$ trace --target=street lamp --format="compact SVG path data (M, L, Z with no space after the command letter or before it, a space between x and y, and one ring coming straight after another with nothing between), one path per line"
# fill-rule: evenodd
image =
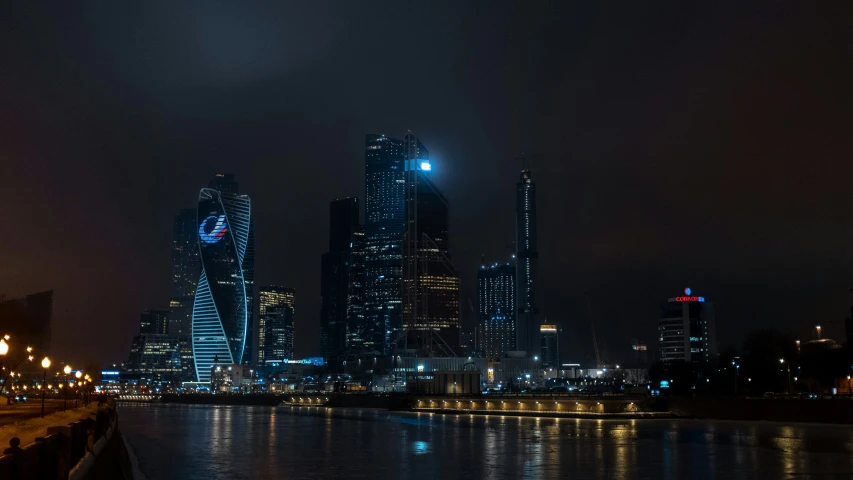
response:
M50 367L51 363L50 359L45 356L41 363L44 370L43 384L46 384L46 377L47 369ZM45 401L46 389L41 387L42 393L42 404L41 417L44 418L45 410Z
M78 391L75 396L75 407L76 409L79 405L79 389L80 383L78 380ZM75 377L79 380L82 376L82 372L78 370L79 371L75 372ZM75 382L72 382L72 386L73 384Z
M786 364L787 370L787 379L788 377L787 384L787 392L790 396L790 385L791 381L790 374L790 364L788 363ZM784 358L780 358L779 360L780 364L785 364L785 362Z
M68 375L71 373L72 369L70 365L65 365L63 371L65 375L64 378L64 383L67 383ZM68 391L66 388L64 398L64 406L63 411L67 411L67 397Z
M7 334L4 338L0 338L0 359L1 360L7 355L9 350L9 346L6 341L9 337ZM7 396L7 404L11 404L11 400L10 396ZM0 361L0 368L4 362ZM9 390L9 391L11 395L11 390Z

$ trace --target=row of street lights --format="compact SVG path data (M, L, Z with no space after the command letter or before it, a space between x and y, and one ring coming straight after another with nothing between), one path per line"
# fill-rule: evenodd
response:
M43 418L45 414L45 405L46 393L48 389L46 379L48 370L51 364L49 357L45 356L41 362L43 370L43 381L40 387L42 391L42 400L41 417ZM67 400L68 390L72 388L74 382L68 384L68 376L72 371L71 365L65 365L63 372L65 375L65 387L64 404L63 411L67 410ZM5 358L9 351L10 347L8 342L11 336L7 334L0 338L0 359ZM88 374L84 375L79 369L75 374L78 386L83 387L84 381L89 384L92 380ZM33 348L27 345L26 350L28 354L27 359L32 362L34 358L32 354ZM7 397L7 403L11 403L10 397ZM14 377L14 373L10 371L10 376ZM11 394L11 388L8 393Z

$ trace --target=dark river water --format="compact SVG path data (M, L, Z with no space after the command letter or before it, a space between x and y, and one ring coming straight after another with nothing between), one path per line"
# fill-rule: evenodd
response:
M808 478L853 479L853 428L847 426L692 420L587 420L391 412L371 409L333 409L277 407L140 405L119 407L120 427L148 479L322 479L345 478L414 479L565 479L613 479Z

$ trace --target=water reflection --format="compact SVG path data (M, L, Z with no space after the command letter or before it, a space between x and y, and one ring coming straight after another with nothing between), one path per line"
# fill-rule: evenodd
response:
M848 479L853 473L853 433L848 427L759 423L655 420L595 420L386 412L381 410L265 407L158 406L120 407L122 430L138 454L142 468L150 479L275 478L324 478L448 479L557 478L778 478L834 476Z

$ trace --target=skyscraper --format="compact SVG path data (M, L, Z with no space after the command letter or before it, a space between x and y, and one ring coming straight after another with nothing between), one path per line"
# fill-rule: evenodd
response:
M521 172L516 191L516 234L517 296L517 326L516 330L517 340L516 349L526 351L527 358L538 355L540 350L539 325L538 319L539 309L535 293L538 289L537 279L538 269L538 242L536 212L536 190L530 170L525 166Z
M350 252L348 271L347 310L346 347L363 347L365 343L366 324L364 303L365 299L365 234L363 225L359 225L353 236L352 246Z
M327 358L341 353L347 347L347 324L349 301L348 297L350 266L350 257L355 233L359 227L359 206L357 198L349 197L331 202L330 207L330 226L329 251L322 255L321 264L321 353Z
M541 344L541 350L540 357L543 367L552 367L558 370L561 365L559 346L559 330L556 324L540 324Z
M190 381L196 379L193 360L191 336L192 330L192 313L197 284L201 269L198 244L198 235L197 208L183 209L175 216L173 225L172 260L172 293L170 302L169 323L169 333L177 337L180 349L181 377L185 380Z
M169 334L170 318L170 311L162 309L147 309L141 313L140 320L140 334L159 334L164 335Z
M668 299L662 306L662 311L658 326L659 338L660 360L664 363L682 361L690 363L710 364L717 354L714 311L713 304L702 297L692 295L691 288L685 288L684 295Z
M259 340L258 345L259 359L258 364L262 365L266 362L279 362L285 359L293 359L295 296L295 289L276 286L265 286L259 288L259 320L258 324Z
M201 382L209 382L211 367L216 363L243 363L245 354L251 356L251 339L250 332L252 287L245 277L253 275L253 241L250 198L246 195L240 195L233 175L217 174L210 183L210 187L201 189L199 194L198 213L199 222L198 241L201 264L201 272L194 301L192 324L192 340L196 377Z
M364 346L390 354L392 333L399 331L401 323L402 240L405 229L406 178L404 168L404 147L402 141L375 134L367 134L365 142L365 254L364 258L365 280L364 310L365 320Z
M515 306L516 296L516 268L509 264L500 265L495 264L490 267L482 266L478 273L478 288L479 344L478 349L483 352L487 359L497 359L502 357L508 352L516 350L516 310Z
M406 349L415 349L422 355L458 356L460 341L459 318L459 276L451 261L448 246L448 201L428 177L432 169L427 148L410 132L405 138L404 166L406 181L405 199L406 227L403 245L403 307L401 328L407 333L395 336L396 342Z

